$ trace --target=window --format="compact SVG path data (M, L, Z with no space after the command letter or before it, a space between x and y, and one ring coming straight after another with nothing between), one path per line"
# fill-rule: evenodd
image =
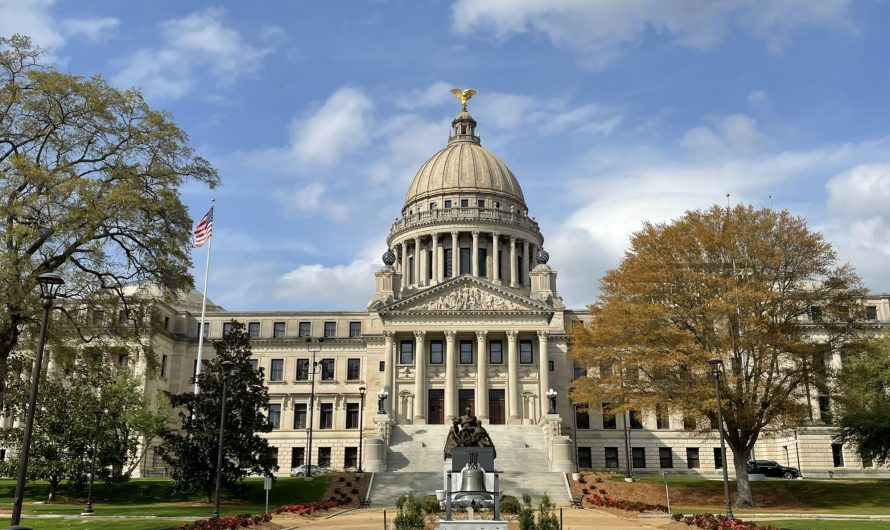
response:
M586 377L587 373L586 369L575 361L573 361L573 379L581 378L582 377Z
M459 360L460 364L473 364L473 341L460 341L459 348Z
M160 370L160 377L166 377L167 365L168 361L168 357L165 353L164 355L162 355Z
M344 454L344 468L354 468L358 467L358 447L346 447Z
M480 277L487 277L487 269L486 265L487 261L487 249L483 248L478 248L478 269Z
M380 361L379 364L379 372L384 372L385 370L385 361Z
M533 358L532 341L528 340L519 340L519 358L520 364L531 364L534 362Z
M555 362L552 360L548 360L548 371L550 372L554 372L555 370Z
M354 381L360 379L360 372L361 360L357 358L351 358L347 360L347 380Z
M600 377L603 378L611 377L613 374L613 367L611 362L602 362L599 366Z
M715 447L713 450L714 459L715 465L715 469L722 469L723 465L723 456L721 448Z
M336 336L336 321L325 321L324 324L324 338L332 338Z
M500 203L496 201L495 203L494 201L494 208L496 209L500 209Z
M101 324L104 318L104 313L101 311L93 311L93 324ZM170 329L170 319L167 315L164 318L164 329L169 332Z
M661 404L657 404L655 409L656 413L656 423L657 429L669 429L670 427L669 415L667 409L667 407Z
M632 450L632 468L646 468L645 448L639 447L633 447Z
M605 466L606 468L615 469L619 468L618 447L604 447Z
M687 468L692 469L696 469L700 467L699 448L691 448L687 447L686 450L686 454Z
M414 272L414 256L410 256L408 259L408 281L411 285L415 283Z
M443 341L431 341L429 347L429 364L443 364L444 360L443 349Z
M822 310L820 306L810 306L809 312L810 318L812 322L822 322Z
M579 429L589 429L590 427L589 414L586 406L579 405L575 405L575 415L576 427Z
M197 366L198 362L196 358L194 361L193 359L193 372L191 380L194 382L197 376Z
M445 200L444 203L444 208L449 209L453 208L452 207L452 201L450 200Z
M281 404L269 404L268 413L268 421L273 429L280 429Z
M414 364L414 341L400 341L400 353L399 364Z
M460 248L460 253L459 274L471 274L471 248Z
M271 359L270 377L270 381L282 381L283 379L284 359Z
M578 447L578 467L582 469L587 469L592 468L592 462L591 447Z
M205 338L209 336L210 330L210 323L206 321L203 325L203 335Z
M843 450L842 444L831 444L833 463L833 467L844 467L844 463Z
M319 429L331 429L333 422L333 403L322 403L319 407Z
M828 396L819 396L818 399L820 418L824 423L831 424L832 422L832 414L830 404L830 400Z
M503 345L502 341L498 340L489 341L489 362L492 364L503 364Z
M278 467L278 458L279 448L275 447L268 447L268 454L273 467Z
M118 360L118 366L123 369L127 369L129 362L129 355L127 354L120 354Z
M673 468L672 453L672 449L669 447L660 447L659 450L659 456L660 468L667 469Z
M318 458L317 465L320 467L330 467L331 463L331 447L318 447Z
M444 269L442 272L444 278L451 278L452 274L453 266L452 267L453 259L453 253L451 248L443 248L444 252L443 263Z
M293 429L305 429L307 426L307 403L296 403L294 406L294 414Z
M284 322L273 322L273 338L285 338L286 323Z
M321 381L329 381L334 380L334 376L335 360L330 358L326 359L321 359Z
M359 403L346 403L346 429L359 429Z
M610 404L604 403L602 406L602 419L603 429L617 429L616 416L610 412Z
M480 199L478 200L477 201L477 207L480 208L485 208L485 201L484 199Z
M297 467L305 464L305 447L293 447L291 453L291 467Z
M631 429L643 429L642 416L640 412L641 411L632 410L628 411L629 423Z
M689 431L697 429L697 422L695 418L691 416L683 416L683 429Z
M354 338L361 337L362 333L362 323L359 321L353 321L349 323L349 337Z
M311 323L303 321L299 322L298 337L305 338L310 337L311 331Z
M296 380L300 381L304 381L309 379L309 359L303 358L298 358L296 361Z
M260 322L250 322L248 325L248 333L250 338L258 338L260 335Z
M223 336L227 335L232 332L233 327L233 323L229 322L224 322L223 324L223 328L222 330Z
M436 202L430 202L429 205L429 210L435 210L437 207Z
M249 358L249 362L253 371L258 371L259 369L259 364L258 359L251 358L250 360Z
M867 305L866 308L866 318L869 320L876 320L878 319L877 314L877 306L873 305Z
M460 202L460 207L463 208L467 208L469 205L469 200L467 199L461 199Z

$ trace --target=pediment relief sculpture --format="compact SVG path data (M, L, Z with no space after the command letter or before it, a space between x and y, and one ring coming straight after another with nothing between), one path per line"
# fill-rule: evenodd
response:
M451 311L458 310L462 311L485 310L515 311L528 309L528 307L473 286L463 286L437 297L421 301L403 309L435 311Z

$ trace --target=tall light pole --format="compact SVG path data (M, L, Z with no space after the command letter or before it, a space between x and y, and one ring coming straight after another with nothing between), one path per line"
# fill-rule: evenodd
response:
M727 467L728 463L724 437L721 399L720 390L720 375L724 364L720 358L713 358L708 360L714 377L717 408L718 429L720 438L722 459L722 464L724 492L726 507L726 515L728 519L733 520L734 516L732 511L729 490L729 484Z
M234 364L233 362L227 360L220 363L221 374L222 378L221 412L219 430L219 436L217 462L215 490L215 504L213 516L215 519L220 517L220 495L222 475L224 440L225 419L226 409L226 396L227 378Z
M363 412L365 404L365 395L366 387L362 386L359 389L360 396L359 423L359 434L358 457L358 473L362 473L362 456L363 434Z
M630 412L626 410L623 416L626 459L626 471L625 482L634 482L632 464L630 432Z
M94 433L92 447L91 467L89 484L88 489L88 498L86 506L83 512L81 512L81 516L91 516L95 514L92 505L92 489L94 481L97 449L97 440L102 418L106 411L102 409L98 408L95 410L96 426Z
M312 446L314 414L314 392L315 376L318 372L318 363L315 356L321 351L321 343L325 339L319 338L316 343L310 338L305 338L308 345L308 349L312 354L310 366L311 384L311 388L309 406L308 446L306 458L306 472L304 476L304 480L311 480L312 475L311 468L312 454L311 456Z
M40 287L43 313L39 335L39 340L32 373L32 380L21 450L11 521L11 529L28 530L26 526L20 526L24 489L27 473L27 469L39 383L42 369L42 359L45 346L50 309L64 281L60 275L53 273L43 273L36 278Z

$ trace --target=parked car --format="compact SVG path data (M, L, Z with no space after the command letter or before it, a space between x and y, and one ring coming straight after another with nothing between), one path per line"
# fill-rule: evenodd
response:
M749 474L762 474L768 477L775 477L789 479L799 478L801 472L796 468L783 466L774 461L768 460L756 460L747 462L747 470Z
M309 466L301 465L302 466L295 467L291 469L290 476L295 477L306 476ZM311 475L317 475L326 474L331 472L331 469L327 467L320 467L316 465L311 465Z

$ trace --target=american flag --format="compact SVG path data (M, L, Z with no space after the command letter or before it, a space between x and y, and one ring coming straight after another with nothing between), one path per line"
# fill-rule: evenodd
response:
M195 240L192 248L196 248L200 247L209 240L212 234L213 216L213 207L211 207L209 211L202 218L197 225L194 231Z

